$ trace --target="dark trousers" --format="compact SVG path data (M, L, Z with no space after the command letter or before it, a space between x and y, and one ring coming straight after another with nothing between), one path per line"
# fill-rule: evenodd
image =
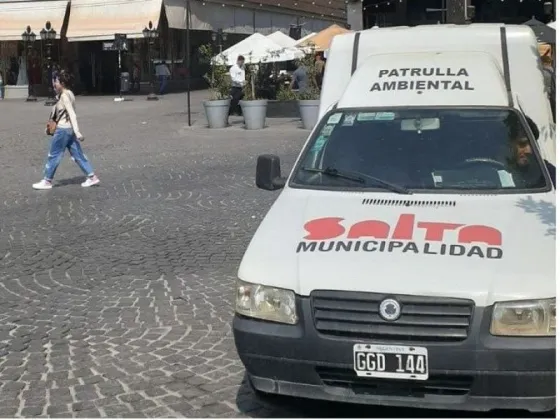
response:
M234 114L241 115L242 111L240 105L239 106L239 101L243 99L244 95L243 89L240 87L232 87L230 93L231 97L232 97L231 101L229 114L231 115Z
M131 92L139 92L140 90L140 83L138 79L133 79L131 85Z
M164 95L168 82L168 77L166 76L160 75L159 77L158 75L159 83L159 95Z

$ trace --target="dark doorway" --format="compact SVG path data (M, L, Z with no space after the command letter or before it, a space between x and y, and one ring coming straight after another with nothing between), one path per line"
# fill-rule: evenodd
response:
M106 94L113 94L118 92L117 82L118 68L118 52L114 51L102 51L100 55L99 80L99 93Z
M80 44L79 55L80 64L79 68L81 85L79 90L83 93L92 94L118 94L118 52L114 51L108 51L103 49L103 42L99 41L93 42L84 42ZM123 53L123 60L125 59Z

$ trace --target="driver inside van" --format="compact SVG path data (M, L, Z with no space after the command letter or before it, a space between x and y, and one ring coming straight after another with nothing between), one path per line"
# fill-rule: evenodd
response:
M524 133L516 133L511 140L511 151L508 160L508 168L511 173L515 185L519 187L530 188L537 188L544 187L545 183L545 179L541 169L533 153L532 147L528 139Z
M516 137L513 141L513 146L512 150L513 154L513 161L518 168L526 168L530 165L530 161L533 157L532 149L529 140L525 136L521 135Z

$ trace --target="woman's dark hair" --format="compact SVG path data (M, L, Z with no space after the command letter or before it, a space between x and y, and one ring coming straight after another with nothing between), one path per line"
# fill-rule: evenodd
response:
M66 88L71 88L74 79L72 74L69 72L65 70L61 70L58 74L57 78L58 78L59 82Z

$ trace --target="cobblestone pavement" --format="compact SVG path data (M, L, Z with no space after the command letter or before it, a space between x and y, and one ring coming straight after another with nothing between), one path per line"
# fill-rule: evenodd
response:
M78 110L87 153L103 183L99 188L81 189L82 175L67 156L56 174L56 186L50 191L32 191L31 184L39 180L49 141L41 134L48 109L40 103L0 101L0 417L73 417L292 416L431 416L435 413L361 407L280 399L271 405L258 402L244 383L244 370L236 355L231 330L233 284L238 262L260 219L276 196L253 187L256 155L275 151L290 166L307 134L292 121L275 121L265 130L247 133L237 124L225 130L205 130L199 105L194 108L195 127L186 127L183 95L170 95L157 102L148 102L139 97L130 102L114 103L110 97L78 97ZM200 93L193 95L193 104L200 103Z

